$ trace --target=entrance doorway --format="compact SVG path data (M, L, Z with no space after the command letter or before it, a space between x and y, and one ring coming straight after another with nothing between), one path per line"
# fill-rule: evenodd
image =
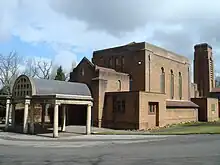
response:
M156 126L159 126L159 103L157 102L151 102L147 103L149 104L149 115L154 116L155 117L154 121Z
M156 106L156 126L159 126L159 103L157 101Z

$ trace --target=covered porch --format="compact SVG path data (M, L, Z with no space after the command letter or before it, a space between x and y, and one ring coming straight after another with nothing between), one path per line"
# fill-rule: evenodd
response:
M67 119L71 120L74 113L68 113L72 111L71 107L72 105L82 107L75 110L81 113L80 111L85 110L83 118L85 118L86 134L91 134L91 109L93 105L93 100L89 88L85 84L77 83L65 82L53 80L48 80L34 79L23 75L18 77L13 87L12 96L6 98L6 115L5 130L8 131L20 132L24 133L35 134L39 133L39 126L41 130L45 130L48 126L52 125L53 135L55 138L59 136L59 131L66 132ZM9 119L11 119L11 124L9 124ZM50 116L49 123L48 120L48 116ZM48 114L50 108L50 115Z

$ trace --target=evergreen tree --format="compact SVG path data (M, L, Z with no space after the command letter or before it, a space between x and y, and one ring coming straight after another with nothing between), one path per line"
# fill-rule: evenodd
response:
M57 70L56 77L55 75L55 80L65 81L66 80L65 73L64 73L61 65Z

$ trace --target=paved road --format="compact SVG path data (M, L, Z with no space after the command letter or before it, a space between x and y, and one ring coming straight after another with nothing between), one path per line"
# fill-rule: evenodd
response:
M123 164L127 165L131 164L140 165L144 164L155 165L192 165L220 165L220 135L193 135L191 136L178 136L163 138L158 141L149 141L149 139L142 139L138 142L136 138L136 143L128 143L129 140L116 143L97 143L94 145L85 145L82 147L71 147L63 148L61 143L61 148L53 148L28 146L21 146L17 145L9 146L0 144L0 164L7 165L14 164L23 165L64 165L83 164L94 165ZM157 140L161 138L153 137ZM44 143L47 145L48 141ZM37 143L36 141L32 143Z

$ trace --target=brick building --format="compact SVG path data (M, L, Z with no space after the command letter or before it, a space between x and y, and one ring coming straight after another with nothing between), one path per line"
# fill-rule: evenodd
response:
M206 43L201 43L203 44L198 44L194 46L194 81L195 85L193 89L192 90L194 94L191 100L198 105L199 105L198 117L199 121L211 121L216 120L220 117L219 110L219 99L220 89L215 86L214 65L212 47Z
M92 62L85 58L80 62L70 75L70 81L77 82L86 83L91 90L94 101L92 117L93 125L101 127L105 127L125 129L146 129L158 126L174 123L190 121L197 121L198 117L198 106L190 100L192 91L191 89L190 62L187 58L167 50L145 42L139 43L132 43L122 46L96 51L93 54Z

